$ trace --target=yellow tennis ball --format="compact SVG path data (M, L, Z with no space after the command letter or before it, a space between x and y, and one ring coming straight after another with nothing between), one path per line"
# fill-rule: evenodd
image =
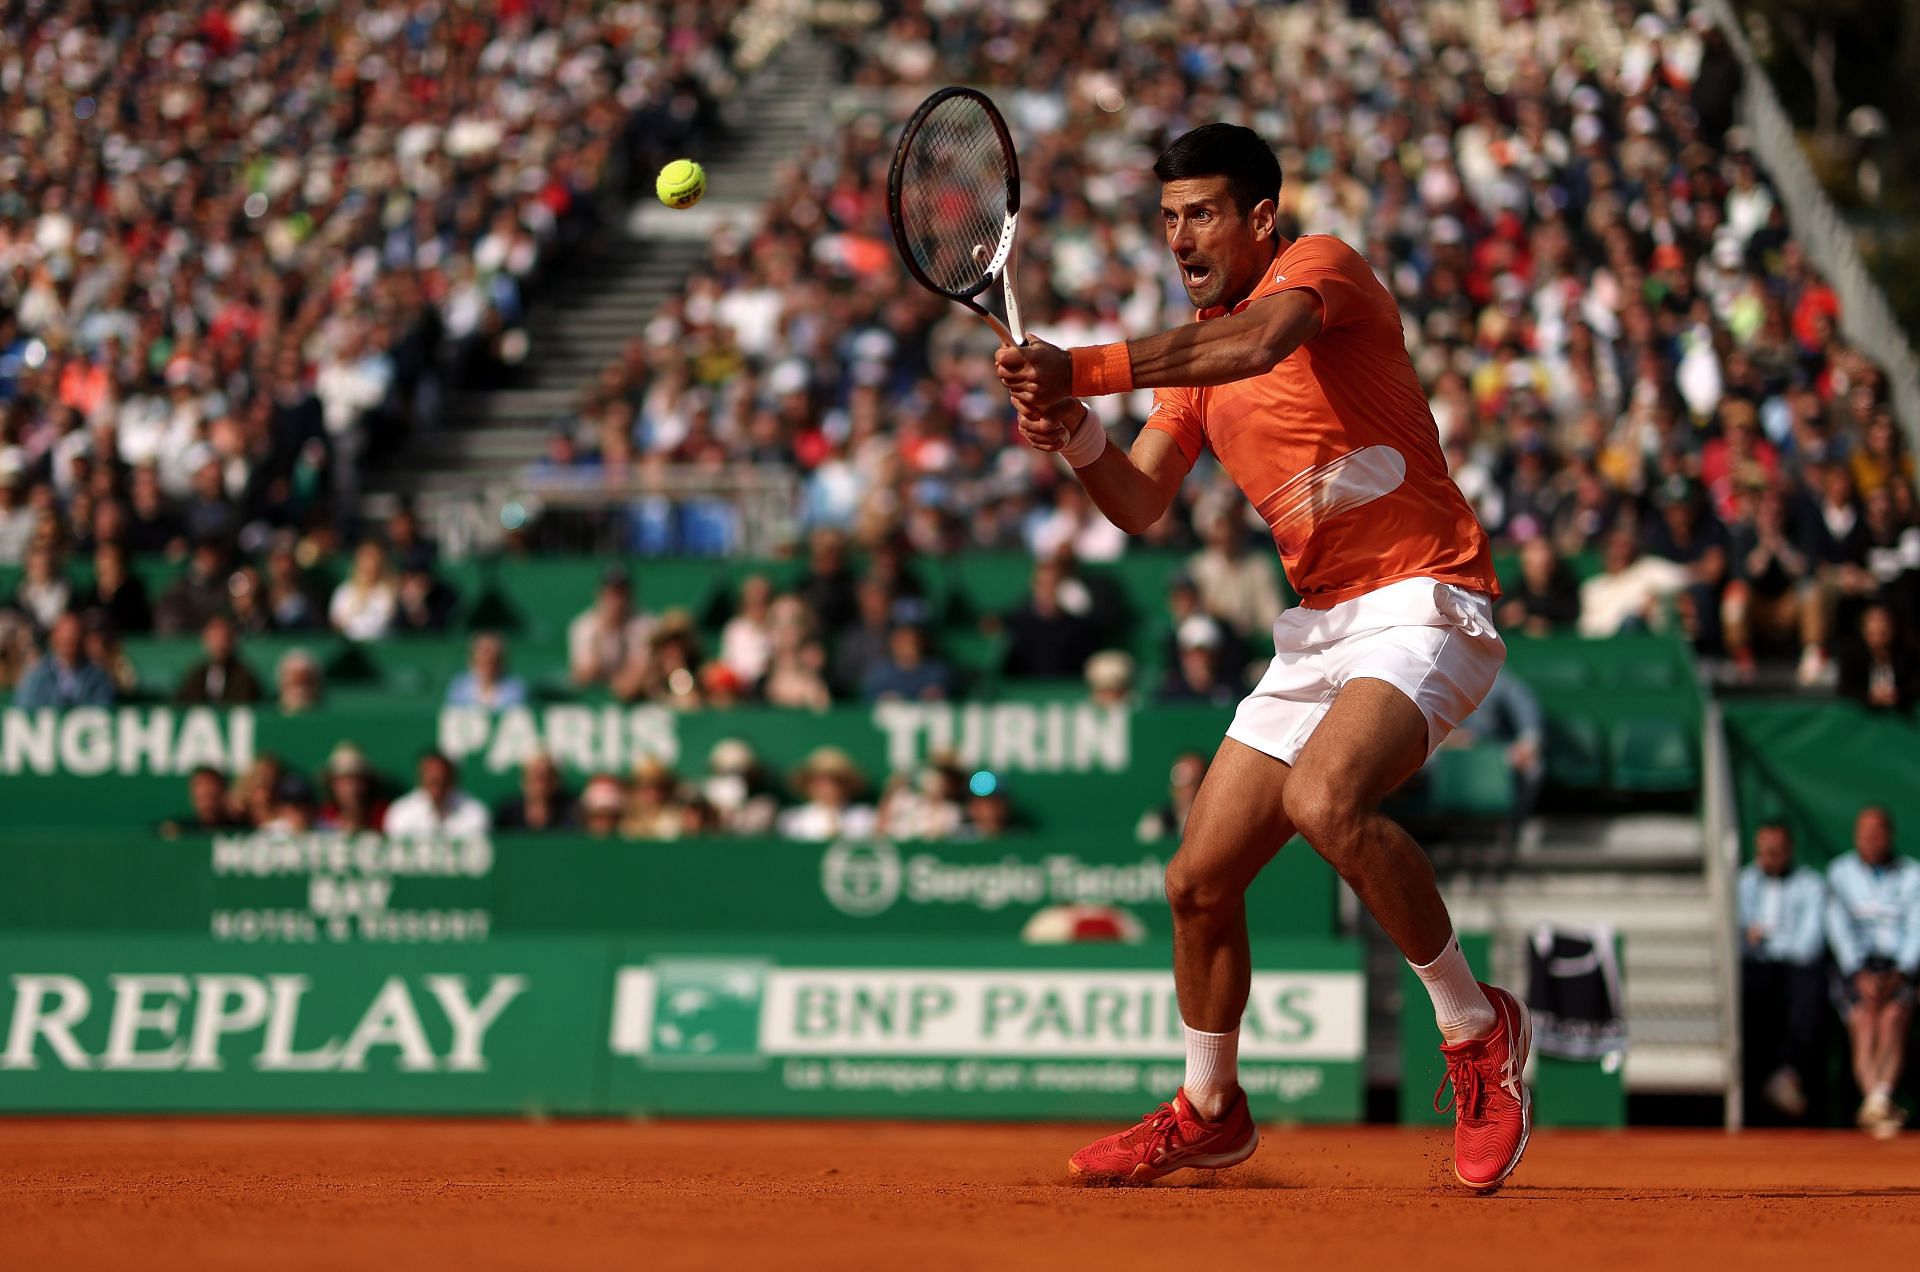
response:
M668 163L660 172L656 180L656 194L660 201L670 208L682 209L692 206L703 196L706 186L706 177L701 165L691 160L680 159Z

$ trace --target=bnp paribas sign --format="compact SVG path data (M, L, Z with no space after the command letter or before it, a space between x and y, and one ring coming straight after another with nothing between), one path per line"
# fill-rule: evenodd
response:
M982 855L978 849L962 854L932 846L908 845L906 849L886 841L840 841L825 849L820 860L820 893L838 912L856 918L871 918L901 906L954 908L989 912L1056 905L1163 906L1166 859L1150 851L1122 861L1091 861L1073 853Z
M1167 1098L1181 1081L1184 1046L1177 1000L1159 951L1117 947L1042 950L954 941L942 966L900 966L904 960L927 961L929 946L841 945L836 958L785 949L777 956L658 955L616 970L610 1049L626 1063L615 1070L614 1101L670 1112L839 1113L884 1110L940 1116L1071 1116L1140 1111L1141 1102ZM1326 944L1289 951L1305 967L1257 969L1241 1033L1241 1080L1263 1116L1345 1118L1357 1114L1365 1036L1364 987L1356 956L1348 947Z

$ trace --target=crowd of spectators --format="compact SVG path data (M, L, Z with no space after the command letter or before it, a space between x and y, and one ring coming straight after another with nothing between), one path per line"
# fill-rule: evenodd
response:
M1828 1084L1825 1070L1826 1024L1836 1008L1844 1024L1854 1083L1861 1097L1855 1122L1876 1137L1893 1137L1906 1122L1906 1111L1895 1097L1904 1072L1916 987L1920 980L1920 862L1897 853L1893 817L1886 808L1872 804L1859 811L1853 829L1853 849L1830 862L1824 874L1795 863L1791 833L1783 823L1764 824L1755 833L1754 860L1739 876L1737 890L1747 1082L1756 1106L1793 1121L1820 1114Z

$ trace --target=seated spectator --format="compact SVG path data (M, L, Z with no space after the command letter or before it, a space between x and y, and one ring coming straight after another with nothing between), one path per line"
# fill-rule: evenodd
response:
M1545 716L1536 695L1523 679L1503 666L1477 708L1447 737L1445 746L1501 745L1514 776L1515 821L1523 821L1532 813L1544 775L1544 742Z
M1521 577L1514 586L1505 589L1497 608L1498 623L1503 631L1541 636L1572 628L1579 620L1579 585L1572 572L1555 553L1551 544L1543 535L1527 540L1520 548Z
M708 777L700 784L700 795L717 817L719 831L735 835L763 835L771 833L778 810L778 800L769 788L765 772L750 745L738 739L728 738L716 743L708 757Z
M1807 1087L1816 1081L1823 1058L1821 1045L1826 1012L1824 975L1826 886L1817 872L1794 863L1792 838L1785 824L1761 825L1754 838L1754 861L1742 870L1737 882L1737 915L1742 942L1741 977L1743 1044L1748 1092L1761 1094L1772 1107L1791 1119L1804 1117L1808 1108Z
M671 840L680 838L683 832L683 802L677 777L671 768L657 758L647 757L635 763L628 786L625 811L620 824L620 833L625 838L647 840Z
M394 801L387 813L385 831L389 836L412 837L479 835L491 830L491 818L486 806L459 788L455 768L447 757L437 752L427 752L418 763L418 787Z
M627 573L619 567L610 567L603 575L593 604L570 623L568 630L569 672L574 685L609 685L618 674L643 676L654 624L650 617L633 611L631 586Z
M838 747L818 747L795 774L795 784L804 797L803 802L782 812L776 820L776 830L782 838L812 841L870 837L876 832L877 816L873 806L855 802L867 783L853 759Z
M1156 701L1167 704L1196 704L1229 705L1243 694L1234 683L1223 679L1221 661L1223 639L1219 622L1202 613L1183 620L1176 634L1177 662L1169 670L1156 696Z
M65 614L56 620L47 638L47 651L22 676L15 690L13 703L24 710L47 709L62 710L79 706L112 706L117 696L112 679L106 670L91 662L85 654L83 625L77 615Z
M798 587L798 595L823 632L835 635L852 620L856 611L854 578L846 563L846 538L841 532L828 528L819 528L809 534L807 570Z
M60 567L58 555L50 545L42 543L28 549L21 579L16 586L13 600L15 605L32 619L37 630L44 632L50 630L55 620L69 610L74 592Z
M825 677L826 655L823 647L814 635L811 615L798 597L784 596L775 602L770 613L774 645L772 660L761 692L768 705L823 712L831 706L831 692Z
M1603 571L1581 583L1579 590L1579 634L1589 638L1601 638L1623 633L1653 630L1661 626L1661 605L1690 582L1686 567L1654 557L1641 555L1636 537L1630 529L1622 528L1607 535Z
M297 807L312 798L304 780L289 771L277 755L262 752L232 788L230 801L238 816L255 829L292 829L299 818L289 816L289 806Z
M1283 608L1278 569L1271 550L1248 551L1248 529L1236 504L1218 505L1196 518L1205 546L1186 561L1186 574L1193 580L1205 609L1228 626L1242 641L1255 643L1270 640L1273 626ZM1262 547L1270 550L1269 540Z
M619 833L626 809L626 797L624 789L618 778L604 773L590 778L582 793L580 804L582 825L590 837L598 839L612 838Z
M896 700L941 701L951 695L953 677L950 668L942 661L928 657L926 632L916 624L895 625L891 633L887 658L869 668L863 684L863 697L869 702Z
M281 713L287 715L301 714L318 708L324 696L324 675L318 660L304 648L294 648L282 655L276 667L276 705Z
M202 647L205 657L186 672L173 696L177 703L227 706L253 704L263 696L262 688L251 668L238 656L237 643L232 621L223 615L217 615L207 621L202 632Z
M350 640L360 642L381 640L393 629L398 605L398 590L383 549L377 542L365 541L355 550L349 575L334 591L328 610L330 626Z
M768 578L754 574L742 581L738 611L724 624L721 633L718 661L732 672L746 686L757 686L766 674L773 652L773 642L769 620L769 611L773 598L773 590Z
M1197 583L1183 571L1172 578L1168 585L1166 623L1162 645L1163 666L1170 670L1178 667L1181 657L1180 634L1189 619L1197 618L1212 621L1213 617L1206 608ZM1231 627L1214 621L1213 625L1219 639L1214 661L1221 674L1226 676L1230 668L1236 673L1248 662L1246 645Z
M494 814L494 829L504 831L553 831L573 829L581 825L581 810L566 791L557 765L546 752L533 754L523 765L520 774L519 793L502 804Z
M264 584L258 570L250 565L243 565L232 573L229 579L229 600L230 614L237 634L244 638L269 634L275 630L273 616L268 608Z
M389 806L380 796L378 776L360 749L350 742L342 741L334 747L321 774L324 796L315 821L316 828L345 833L382 832Z
M241 828L245 823L231 811L228 777L220 770L210 765L200 765L189 774L189 790L190 812L183 816L165 821L161 827L162 834L170 838L183 834L215 833Z
M16 610L0 608L0 694L11 699L21 681L38 656L35 645L31 622Z
M114 686L116 698L124 702L140 696L141 686L138 668L124 650L119 634L99 612L89 612L83 616L83 649L89 662L105 671Z
M1030 550L1036 558L1048 558L1062 553L1074 559L1096 562L1112 562L1123 556L1127 548L1127 535L1096 509L1078 481L1061 481L1053 487L1054 508L1033 520L1027 537Z
M1920 655L1916 655L1912 639L1899 630L1889 605L1873 603L1862 612L1859 633L1842 644L1838 655L1839 693L1874 709L1907 711L1920 699Z
M990 786L983 784L977 789L970 786L965 813L965 822L957 838L972 841L988 841L1003 838L1015 828L1016 819L1012 805L1003 788L997 782Z
M1060 599L1065 570L1058 562L1050 559L1036 562L1027 601L1003 619L1009 641L1003 670L1009 677L1059 679L1080 678L1086 661L1095 651L1098 633L1090 621L1067 612Z
M189 558L187 568L162 595L155 609L154 630L161 635L180 635L203 630L208 618L228 612L229 602L228 584L229 576L227 548L217 541L204 541L195 545Z
M403 572L413 570L430 571L437 558L438 545L421 530L417 515L411 507L401 504L389 517L384 531L389 555Z
M299 632L318 630L324 626L321 605L305 580L293 548L289 543L279 542L268 552L264 584L264 603L275 629L282 631Z
M1867 806L1856 816L1853 850L1828 864L1827 941L1842 981L1854 1077L1863 1097L1856 1121L1878 1138L1896 1135L1905 1121L1905 1111L1894 1102L1894 1091L1904 1067L1916 976L1920 976L1920 862L1895 855L1892 816L1883 806Z
M1095 653L1086 663L1085 678L1089 691L1090 700L1097 705L1115 707L1130 706L1133 694L1135 667L1133 658L1123 651L1110 649Z
M1178 756L1169 771L1169 802L1143 814L1136 826L1136 838L1144 842L1164 840L1179 840L1183 835L1186 822L1207 770L1208 762L1204 755L1189 751Z
M129 509L126 545L135 554L164 554L176 560L186 549L186 531L162 489L157 466L152 463L136 464L131 471L129 491Z
M496 711L525 705L528 699L527 685L521 677L507 673L504 641L495 633L479 633L471 642L468 670L455 676L449 686L446 697L446 706L474 708Z
M418 562L401 570L395 592L394 631L405 634L433 634L448 631L458 599L451 588L432 574L425 564Z
M967 783L951 754L932 757L915 772L896 774L889 782L877 810L877 833L885 837L912 840L945 840L955 838L962 830L965 816L961 802Z
M868 670L886 659L893 622L895 597L881 581L870 577L861 580L856 588L856 620L835 640L832 666L831 687L836 693L850 697L857 696L862 690Z
M38 529L40 514L28 500L23 458L17 447L0 445L0 565L17 565L23 562Z
M1648 554L1686 567L1690 579L1678 596L1683 623L1696 649L1707 651L1719 650L1723 642L1722 623L1723 591L1727 586L1729 567L1728 535L1721 523L1710 514L1701 493L1694 484L1676 475L1661 484L1653 499L1659 516L1649 528L1646 544Z
M127 568L127 551L118 544L100 544L94 551L94 584L73 601L74 608L85 613L102 613L116 632L138 635L154 629L154 604L146 595L146 582Z
M1755 647L1764 642L1793 642L1800 654L1798 678L1802 684L1817 683L1825 667L1825 612L1814 589L1816 564L1794 543L1787 520L1785 500L1777 490L1770 489L1740 501L1748 515L1734 523L1729 548L1732 575L1721 604L1726 646L1737 670L1750 675L1756 662Z
M614 678L610 687L620 701L650 700L679 709L699 708L703 698L696 670L701 664L699 635L691 615L683 610L669 610L653 628L644 654L628 663Z

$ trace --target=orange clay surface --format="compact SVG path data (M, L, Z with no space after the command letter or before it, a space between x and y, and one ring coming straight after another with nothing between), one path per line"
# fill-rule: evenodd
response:
M1217 1176L1178 1175L1147 1188L1076 1188L1062 1174L1067 1154L1089 1136L1086 1127L706 1122L36 1120L0 1120L0 1265L9 1268L480 1268L987 1268L1322 1269L1687 1269L1692 1272L1920 1267L1920 1133L1887 1144L1846 1133L1540 1132L1510 1185L1490 1199L1467 1195L1453 1184L1441 1135L1389 1129L1271 1129L1251 1163Z

